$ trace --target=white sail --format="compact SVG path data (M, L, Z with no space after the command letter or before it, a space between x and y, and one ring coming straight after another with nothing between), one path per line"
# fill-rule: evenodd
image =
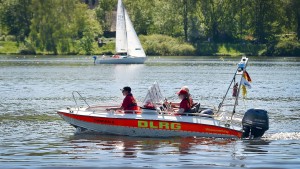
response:
M127 53L129 56L136 57L146 57L146 55L141 44L139 39L135 31L132 23L125 8L124 7L125 19L126 28L127 36Z
M123 5L122 0L118 0L117 14L116 23L116 53L126 53L127 51L127 41L125 17L125 9Z
M122 0L118 0L117 12L116 25L116 54L118 54L113 56L115 57L105 57L105 56L100 59L97 59L97 57L94 57L94 63L101 64L144 64L147 58L145 53L140 42L131 22L127 12L123 5ZM126 53L128 55L123 55Z

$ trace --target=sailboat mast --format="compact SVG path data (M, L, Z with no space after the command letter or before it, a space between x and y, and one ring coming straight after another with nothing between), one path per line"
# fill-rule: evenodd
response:
M128 43L129 45L128 38L127 26L126 19L126 13L127 13L123 3L122 2L121 0L122 5L123 9L124 22L125 24L124 23L125 31L125 37L126 41L125 39L126 44L125 42L126 48L126 55L128 55Z
M125 9L123 5L122 0L118 0L117 12L116 23L116 53L123 53L127 52L128 49L127 44L126 25L125 20Z

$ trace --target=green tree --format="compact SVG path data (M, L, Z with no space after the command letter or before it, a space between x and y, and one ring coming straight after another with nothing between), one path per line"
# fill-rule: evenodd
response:
M94 32L90 33L89 34L89 30L94 31L93 27L89 29L91 25L90 23L95 21L95 17L90 18L87 12L88 10L86 5L79 2L75 0L51 0L47 1L39 0L33 0L32 7L34 12L31 26L30 41L39 49L44 52L52 52L55 54L62 53L66 53L70 52L72 48L76 47L74 41L81 38L90 39L90 36L94 35ZM102 33L100 28L95 31L99 31L98 34ZM88 39L87 43L92 43ZM99 23L97 22L99 27Z
M131 19L133 23L135 29L137 33L137 34L141 34L146 35L150 33L151 27L154 23L153 18L153 13L152 9L156 7L155 5L155 1L153 0L149 1L141 0L129 1L131 0L125 0L124 3ZM149 8L149 7L153 7L153 8Z
M273 39L276 34L281 32L281 27L280 27L278 18L280 17L280 13L279 10L282 9L282 4L280 0L252 0L250 6L251 11L248 11L251 13L250 22L250 28L253 33L254 37L256 38L258 43L265 43Z
M206 34L208 37L210 39L215 42L221 41L220 40L220 27L221 17L224 16L223 7L223 1L213 0L202 0L201 3L202 12L204 17L204 23L206 26Z
M9 1L0 1L0 17L1 27L5 27L8 31L8 34L16 36L17 41L20 42L18 41L24 42L26 37L28 37L28 36L30 32L30 27L32 15L32 11L30 10L31 0L11 0Z
M87 10L85 14L86 15L84 21L85 21L83 29L83 36L80 40L80 48L84 50L86 54L92 54L93 50L93 43L95 42L95 38L99 37L102 32L102 30L96 18L96 14L95 11L89 10Z
M175 37L179 37L183 36L183 19L182 15L179 15L183 12L177 9L181 9L180 6L182 6L181 0L167 0L163 1L157 0L155 2L155 7L152 12L153 12L153 18L154 22L151 28L151 34L155 33L167 35Z
M100 0L99 3L99 4L95 10L97 19L100 24L103 31L111 31L111 25L114 23L111 21L115 20L115 13L117 5L117 0Z
M290 29L288 30L293 30L291 31L296 32L297 38L299 41L300 39L300 1L298 0L287 0L286 9L287 21L286 23L288 24Z

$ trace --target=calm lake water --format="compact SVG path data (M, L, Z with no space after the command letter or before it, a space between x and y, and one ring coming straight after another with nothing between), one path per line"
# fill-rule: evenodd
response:
M0 168L39 168L43 169L60 168L155 168L273 168L277 169L286 168L300 168L300 58L256 58L250 57L248 71L253 81L252 88L248 90L247 98L240 102L238 111L243 112L250 108L263 108L269 112L270 122L270 128L261 140L244 140L201 138L145 138L103 135L98 135L94 133L81 133L75 134L75 129L65 122L56 114L56 110L75 105L72 96L72 91L79 91L87 100L89 104L104 103L121 103L123 97L119 89L127 85L132 87L134 96L142 102L149 86L154 82L158 82L164 95L170 100L177 100L175 93L182 85L188 85L194 99L204 105L218 105L226 91L240 58L178 57L150 57L145 65L93 65L93 57L77 56L0 56Z

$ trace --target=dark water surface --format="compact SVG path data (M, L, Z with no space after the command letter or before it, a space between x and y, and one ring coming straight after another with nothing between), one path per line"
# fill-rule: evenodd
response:
M145 65L93 65L92 57L68 56L0 56L0 168L134 168L277 168L300 168L300 58L256 58L250 57L248 71L253 81L252 89L248 90L247 99L240 102L239 111L243 112L250 108L263 108L269 112L270 122L270 128L261 140L243 140L200 138L147 138L101 135L93 133L85 133L75 134L75 129L65 122L56 114L56 110L70 106L74 106L72 91L80 91L90 104L101 103L121 103L123 98L119 89L126 85L132 86L135 97L142 102L148 88L154 81L158 82L164 95L171 100L178 99L175 93L181 86L188 85L195 101L200 101L202 105L218 105L226 91L240 58L229 58L187 57L151 57Z

